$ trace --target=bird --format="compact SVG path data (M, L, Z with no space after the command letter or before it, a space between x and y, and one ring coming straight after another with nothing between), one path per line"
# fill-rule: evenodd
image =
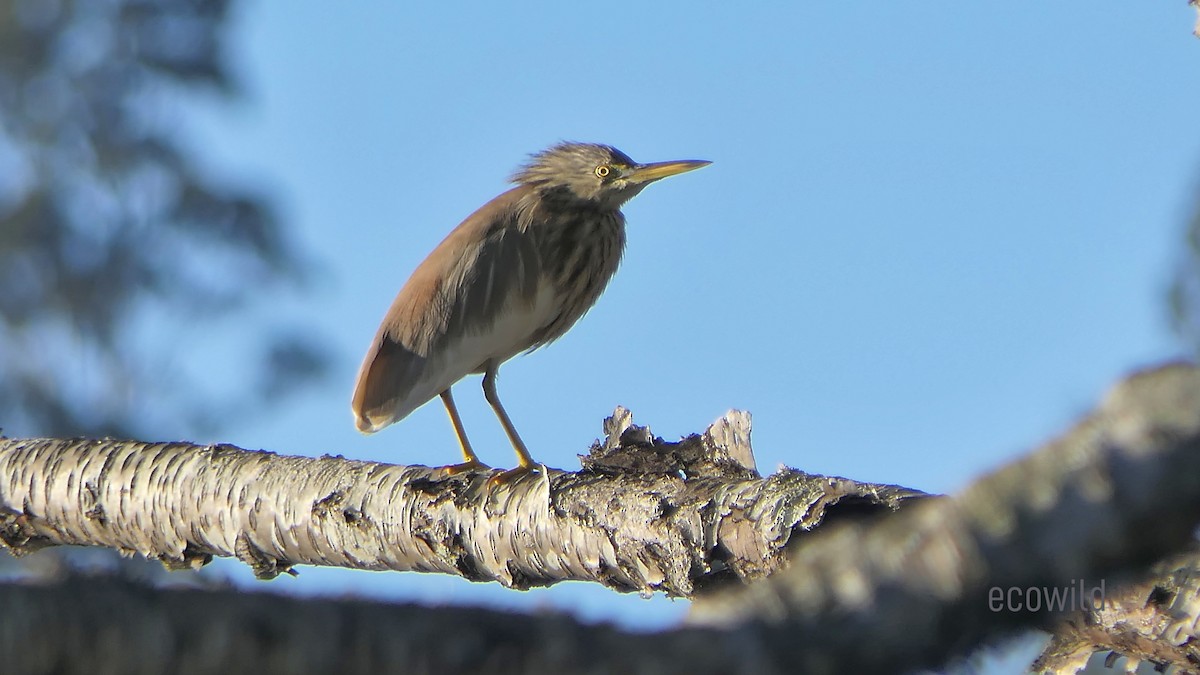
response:
M515 186L488 202L461 222L417 267L387 310L359 370L351 404L357 430L369 435L399 421L435 397L441 397L465 461L442 468L449 474L488 469L473 450L451 393L451 386L469 374L483 374L482 390L517 454L518 466L493 478L504 482L539 469L501 403L496 388L499 367L514 355L533 351L563 336L596 302L619 267L626 241L623 205L654 181L707 166L708 160L684 160L640 164L612 146L593 143L562 142L532 155L509 179Z

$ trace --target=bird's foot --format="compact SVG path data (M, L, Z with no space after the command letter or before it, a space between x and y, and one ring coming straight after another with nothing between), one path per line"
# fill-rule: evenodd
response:
M496 485L508 483L514 481L531 473L544 473L544 467L537 464L532 464L528 465L524 465L508 470L504 471L493 476L488 481L489 485Z
M462 473L481 471L486 471L491 469L491 467L476 459L460 463L446 466L439 469L445 476L453 476Z

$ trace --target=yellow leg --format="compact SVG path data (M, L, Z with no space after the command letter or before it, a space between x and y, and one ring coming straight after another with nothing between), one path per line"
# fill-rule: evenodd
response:
M481 462L473 450L469 441L449 388L440 394L460 444L465 461L463 463L451 465L441 469L450 475L473 470L491 468Z
M538 469L539 465L533 460L501 403L496 388L496 383L498 368L498 364L489 363L485 372L483 380L483 386L485 397L500 421L518 457L519 465L515 468L499 474L490 480L494 483L506 482Z

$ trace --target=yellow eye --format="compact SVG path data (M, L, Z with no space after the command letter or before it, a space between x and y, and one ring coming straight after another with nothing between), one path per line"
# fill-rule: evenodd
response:
M610 166L604 165L600 165L595 169L595 173L598 177L603 178L608 177L611 171Z

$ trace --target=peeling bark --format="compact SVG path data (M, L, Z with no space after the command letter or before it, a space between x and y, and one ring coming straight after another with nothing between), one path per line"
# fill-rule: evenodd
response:
M57 544L103 546L158 559L173 567L200 566L215 556L236 556L266 579L305 563L363 569L446 573L521 589L569 580L596 581L616 590L690 597L696 588L725 578L758 579L778 569L793 532L814 529L840 503L894 509L917 491L789 471L758 478L749 445L750 417L732 412L704 433L670 444L633 425L628 411L620 410L606 422L607 440L596 444L580 472L552 470L494 486L487 471L448 476L437 469L346 460L340 457L291 457L233 447L103 440L0 439L0 542L18 554Z

